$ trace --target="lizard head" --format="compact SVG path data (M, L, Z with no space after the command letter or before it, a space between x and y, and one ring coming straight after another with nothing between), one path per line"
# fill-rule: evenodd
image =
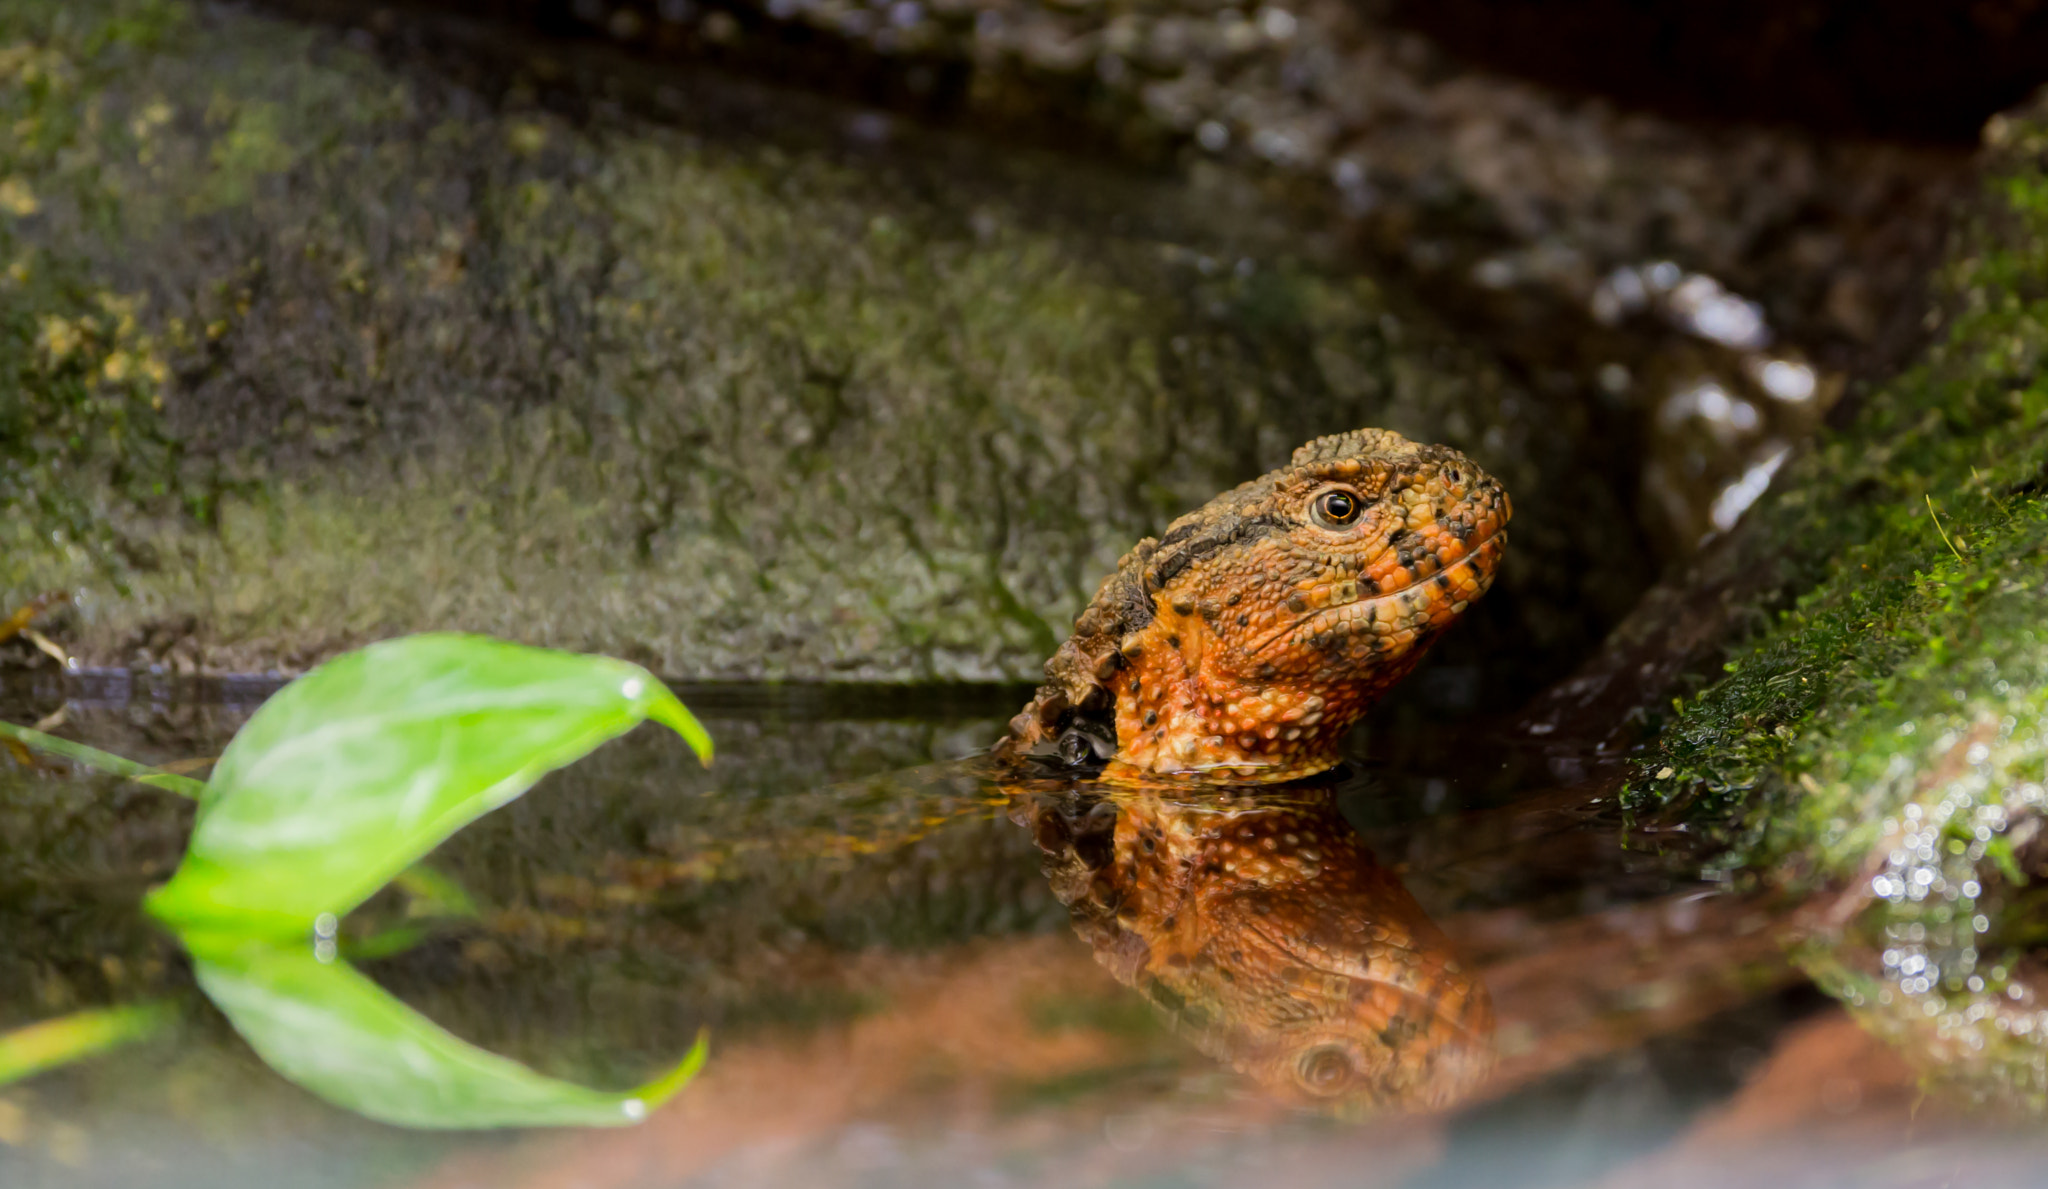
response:
M1047 664L1047 685L1011 726L1020 751L1043 742L1079 759L1076 736L1113 758L1109 773L1192 776L1266 783L1292 779L1334 766L1341 737L1387 689L1411 670L1442 631L1489 588L1505 546L1510 503L1500 484L1453 448L1417 444L1389 431L1368 429L1316 439L1296 451L1288 465L1233 490L1173 522L1159 539L1139 542L1077 621L1075 633Z

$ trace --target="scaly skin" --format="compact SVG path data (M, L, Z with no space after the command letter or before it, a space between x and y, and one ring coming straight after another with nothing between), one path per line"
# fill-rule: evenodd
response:
M1494 1019L1489 997L1391 871L1377 863L1335 809L1327 789L1314 788L1175 801L1170 791L1118 790L1107 801L1087 792L1013 790L1012 817L1033 828L1052 886L1101 965L1168 1011L1199 1047L1287 1101L1312 1106L1439 1107L1463 1097L1491 1068Z
M1259 783L1293 780L1334 766L1342 736L1388 688L1410 672L1439 634L1489 588L1505 546L1510 503L1500 485L1455 449L1419 445L1388 431L1367 429L1318 439L1298 449L1287 466L1220 496L1130 551L1077 620L1074 633L1046 664L1047 680L998 745L998 755L1058 755L1072 763L1108 754L1110 781L1162 776Z

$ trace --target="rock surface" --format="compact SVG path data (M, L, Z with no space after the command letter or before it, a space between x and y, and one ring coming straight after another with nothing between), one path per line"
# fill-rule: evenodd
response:
M1729 829L1740 860L1819 897L1805 920L1809 968L1882 1031L1903 1038L1927 1069L2005 1104L2048 1105L2048 983L2042 980L2039 879L2048 869L2040 838L2048 757L2048 389L2039 372L2047 342L2048 104L2039 100L1989 125L1983 197L1961 226L1937 285L1936 345L1912 368L1862 401L1851 426L1794 463L1705 582L1725 598L1719 622L1749 632L1719 679L1682 699L1664 723L1636 784L1640 806Z
M681 85L707 62L865 104L864 126L886 130L890 113L1180 169L1192 183L1218 176L1255 179L1383 272L1409 281L1459 330L1482 337L1551 401L1599 409L1628 428L1608 467L1633 472L1627 485L1659 559L1682 558L1732 523L1759 474L1813 430L1845 379L1890 374L1917 347L1918 284L1937 259L1948 206L1967 191L1968 148L1910 137L1923 123L1888 119L1844 128L1799 95L1850 96L1856 110L1962 120L1965 134L2024 92L2008 90L2030 49L2008 63L1987 51L2001 29L2000 4L1922 17L1963 37L1925 37L1910 23L1882 26L1922 69L1904 71L1873 60L1889 43L1839 13L1817 27L1810 11L1699 18L1717 37L1702 38L1690 15L1668 6L1521 5L1459 21L1471 4L1411 5L1366 0L1284 0L1252 6L1197 0L904 0L886 5L827 0L435 0L403 21L354 0L271 0L275 7L326 17L383 43L479 45L570 103L633 101L611 72L567 87L576 51L603 47L659 65L671 104L697 104ZM1698 115L1705 94L1722 101L1703 123L1656 116L1613 70L1581 72L1555 65L1612 46L1664 80L1663 97ZM1518 60L1540 59L1562 91L1477 67L1454 51L1479 40L1460 24L1514 29ZM1796 78L1767 89L1691 86L1684 73L1726 62L1730 44ZM1961 69L1986 85L1948 88L1938 113L1923 97L1942 72ZM507 29L541 30L546 50L512 52ZM1801 55L1801 36L1822 41L1847 23L1857 32L1821 53ZM1627 102L1583 93L1594 77L1615 82ZM1418 35L1404 20L1444 33L1442 42Z
M1606 467L1597 410L1539 397L1391 287L1304 260L1313 249L1227 178L1191 187L903 131L890 151L717 136L612 111L571 122L515 95L488 102L449 77L383 62L331 32L233 12L111 3L16 6L3 33L6 118L27 130L0 164L7 376L0 412L0 601L73 589L77 615L51 628L84 663L188 671L288 671L377 636L441 626L626 656L671 674L722 677L1017 678L1032 676L1096 583L1130 542L1322 433L1370 424L1461 447L1503 480L1517 502L1517 561L1462 649L1519 658L1486 697L1513 700L1597 638L1649 576L1647 553Z

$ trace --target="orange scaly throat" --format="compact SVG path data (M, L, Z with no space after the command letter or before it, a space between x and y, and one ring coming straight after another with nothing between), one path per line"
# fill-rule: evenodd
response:
M1386 430L1362 430L1316 440L1298 449L1288 465L1223 495L1130 551L1076 622L1074 633L1046 664L1047 683L1017 718L998 752L1060 756L1071 763L1110 758L1109 777L1146 775L1267 783L1296 779L1334 766L1342 734L1419 661L1431 642L1489 588L1505 546L1510 502L1498 483L1454 449L1416 444Z

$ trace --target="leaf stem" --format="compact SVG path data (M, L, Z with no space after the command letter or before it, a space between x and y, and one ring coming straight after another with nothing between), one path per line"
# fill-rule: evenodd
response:
M0 1034L0 1086L74 1062L154 1033L170 1020L175 1011L168 1002L156 1001L133 1005L80 1011Z
M1938 534L1951 551L1959 563L1964 563L1964 559L1952 540L1947 535L1941 524L1938 513L1932 503L1931 494L1923 493L1925 499Z

